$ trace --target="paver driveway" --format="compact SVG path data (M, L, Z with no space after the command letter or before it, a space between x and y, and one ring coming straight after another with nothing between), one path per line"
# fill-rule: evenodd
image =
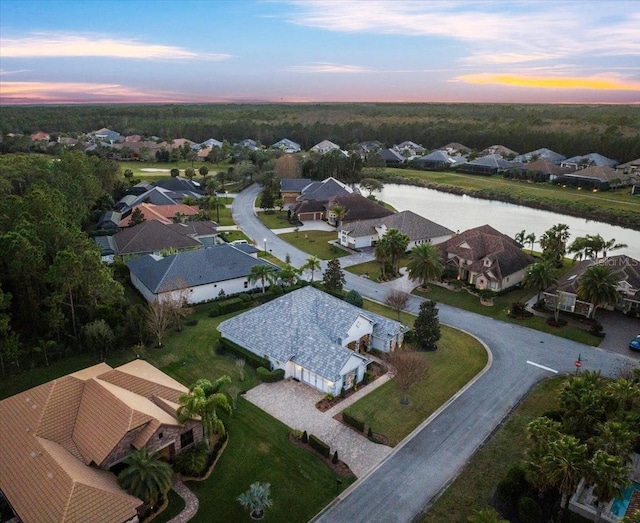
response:
M379 463L393 450L389 446L372 443L364 436L334 419L333 416L345 408L351 403L386 381L385 375L326 412L319 411L315 405L324 395L308 386L290 379L274 383L262 384L248 391L245 398L288 426L317 436L331 447L332 452L337 450L340 459L346 463L359 479Z

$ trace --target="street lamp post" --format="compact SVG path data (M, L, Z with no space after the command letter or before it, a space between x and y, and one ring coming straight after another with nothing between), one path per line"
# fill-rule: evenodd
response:
M268 239L264 238L264 253L266 256L267 252L267 240Z

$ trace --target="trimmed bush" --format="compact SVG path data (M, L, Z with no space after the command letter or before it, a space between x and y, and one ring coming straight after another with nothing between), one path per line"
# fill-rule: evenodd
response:
M306 429L302 434L301 441L306 444L310 441L309 440L308 435Z
M241 293L239 297L243 302L247 303L252 301L252 297L247 293Z
M530 497L524 496L518 502L518 516L523 523L543 523L543 513L541 507L535 500Z
M326 458L330 458L331 454L330 451L330 447L316 436L312 434L313 435L309 435L309 445L318 452Z
M358 307L362 307L364 302L362 297L357 291L353 290L350 290L344 297L344 301L350 304Z
M193 476L197 477L202 475L207 467L209 450L205 442L197 443L187 450L179 454L175 457L174 466L175 471L188 476Z
M365 429L365 425L364 421L357 418L345 411L342 411L342 418L344 423L350 426L356 430L363 433Z
M369 427L367 433L367 437L371 440L373 440L373 432L371 427Z
M280 296L284 294L284 290L282 286L278 285L273 285L268 288L273 296Z
M221 338L220 343L224 351L232 354L238 357L245 359L248 364L254 368L263 367L269 367L270 363L266 358L262 358L244 348L225 338Z
M337 450L336 450L333 455L332 462L333 464L337 464L338 462L338 454Z
M220 309L220 305L218 303L214 303L209 309L208 316L212 318L217 317L221 315Z
M301 431L297 429L291 429L290 431L290 435L294 438L298 440L301 440L302 438L302 431Z
M518 499L530 490L530 485L527 480L525 471L523 466L519 464L516 464L509 469L505 478L497 484L497 493L500 500L508 506L515 508Z
M262 366L257 368L257 375L261 382L267 383L271 383L275 382L280 381L284 379L285 371L282 369L275 369L272 371Z
M192 327L197 325L198 323L198 319L192 319L185 322L185 325L188 326Z

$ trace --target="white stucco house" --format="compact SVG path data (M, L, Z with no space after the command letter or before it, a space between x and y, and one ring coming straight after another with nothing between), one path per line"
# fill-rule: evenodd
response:
M261 282L251 282L249 276L254 265L266 265L278 271L278 267L257 257L258 249L248 244L231 245L223 243L195 251L182 252L165 257L147 254L126 263L130 270L130 278L133 285L138 289L148 302L162 301L167 299L184 300L190 304L207 302L224 295L228 296L245 292L261 287Z
M407 235L410 241L406 250L411 250L414 246L424 243L439 244L451 238L454 232L411 211L403 211L385 217L344 223L338 231L338 240L341 245L352 249L359 249L373 246L391 229L395 229Z
M326 393L338 394L342 388L349 389L362 380L370 360L366 355L366 351L372 349L389 352L402 345L406 328L400 323L359 308L314 288L307 286L222 322L218 328L222 336L261 357L268 359L273 369L284 369L286 378L296 379Z

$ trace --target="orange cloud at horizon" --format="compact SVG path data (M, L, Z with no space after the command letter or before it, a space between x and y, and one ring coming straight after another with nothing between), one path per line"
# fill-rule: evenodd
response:
M586 77L546 77L519 75L484 73L457 76L454 81L458 81L466 83L483 85L490 84L495 84L509 86L549 89L578 89L640 91L640 82L631 82L622 80L615 78L606 78L598 76Z

